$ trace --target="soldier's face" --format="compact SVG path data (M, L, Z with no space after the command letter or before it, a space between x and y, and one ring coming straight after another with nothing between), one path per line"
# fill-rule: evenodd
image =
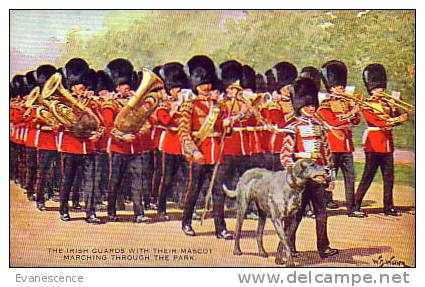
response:
M229 97L234 98L236 98L241 90L240 90L236 88L227 88L226 91Z
M71 87L71 91L75 94L78 95L83 95L86 90L86 86L83 84L76 84L78 85L74 85Z
M332 91L337 94L341 94L345 92L345 88L343 86L339 85L334 87L333 86Z
M314 105L308 105L301 108L301 112L306 115L313 115L316 111L316 106Z
M182 89L180 88L182 87L176 87L171 89L170 90L170 94L174 100L178 99L178 96Z
M288 86L285 86L280 89L280 94L288 97L290 96L290 92Z
M212 85L209 83L205 84L202 84L197 86L196 89L199 95L202 95L207 96L210 92L212 88Z
M103 99L108 99L109 97L109 91L107 90L102 90L98 92L99 97L101 97Z
M373 90L372 89L372 94L376 96L381 96L384 91L384 89L382 88L377 88Z
M130 92L131 90L129 85L127 84L121 84L123 85L118 85L116 89L116 91L120 94L125 97L127 97L131 95Z

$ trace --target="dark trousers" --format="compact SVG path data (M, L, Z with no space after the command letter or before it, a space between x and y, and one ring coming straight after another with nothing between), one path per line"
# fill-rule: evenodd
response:
M260 168L271 169L271 153L267 152L269 153L260 153L254 154L250 156L249 165L249 169L252 168Z
M11 141L9 143L9 160L10 176L10 180L14 180L16 183L18 176L18 147L16 143Z
M393 200L394 171L394 164L393 153L385 153L365 152L366 157L365 166L363 174L355 196L355 201L356 209L360 209L362 201L374 178L378 167L380 167L383 179L384 197L384 210L388 210L394 207Z
M48 185L49 183L49 193L52 194L56 193L59 194L62 181L62 176L61 157L61 153L55 150L54 151L50 151L48 152L52 154L52 161L51 172L48 174L50 175Z
M185 198L182 225L191 224L192 220L192 215L203 184L205 180L211 181L214 165L203 165L192 163L190 166L190 183ZM225 195L222 189L223 177L223 169L220 164L217 174L212 192L214 221L216 232L218 233L227 228L224 218L224 207Z
M96 204L102 203L103 199L104 198L105 198L108 192L108 188L110 172L109 169L109 154L105 152L101 152L97 154L96 155L96 174L95 181L96 179L95 187L96 185L95 196L95 200Z
M327 233L327 215L325 198L324 197L326 192L324 187L312 184L313 185L308 185L303 193L302 199L302 203L300 211L296 214L296 221L298 225L303 217L303 212L310 201L312 203L314 212L316 216L316 230L317 248L319 252L324 250L329 247L329 241ZM289 241L291 250L295 250L295 233Z
M133 208L135 216L141 215L144 213L142 203L142 176L141 171L142 163L142 159L141 155L111 153L111 174L108 195L108 215L116 215L116 203L118 194L122 192L122 186L125 176L128 181L128 187L130 190L133 203Z
M86 155L78 154L62 153L61 157L62 167L63 179L60 191L60 214L68 213L68 204L70 192L75 185L76 181L80 190L84 195L86 214L88 216L95 214L95 202L94 198L95 182L94 180L95 176L95 154ZM78 177L78 172L81 171L80 180ZM81 184L77 183L81 180Z
M350 212L354 210L354 202L355 180L355 173L353 157L353 152L333 152L332 154L333 162L336 174L337 174L339 169L341 169L343 174L344 180L345 192L346 204L347 212ZM332 192L326 192L326 198L327 202L332 201Z
M27 170L26 175L26 181L25 188L27 191L27 196L30 197L34 194L35 187L37 176L38 161L37 159L38 155L37 150L35 147L27 147L26 155L26 166Z
M154 152L152 151L146 151L142 153L141 158L141 183L143 200L145 204L145 205L150 203L150 197L152 193L153 186L154 180L153 182L154 170Z
M161 151L157 150L156 150L154 151L153 152L153 163L152 188L150 192L149 198L146 198L145 203L144 201L146 207L147 206L151 203L153 203L158 202L158 198L160 190L160 186L162 178L162 158L163 156Z
M24 187L26 180L26 149L24 145L20 144L18 146L18 181L20 185Z
M179 169L183 169L185 175L189 172L188 168L187 163L183 155L178 155L172 154L162 153L162 161L161 159L162 167L162 177L159 191L158 210L161 212L166 212L166 201L167 197L171 197L176 187L177 180L177 176ZM187 186L187 183L184 185Z
M224 156L223 162L221 166L223 177L222 181L229 189L234 190L238 179L239 179L244 172L250 168L250 157L246 156Z
M46 189L49 183L53 179L51 171L53 171L53 164L58 158L58 152L50 150L38 150L38 157L39 163L37 173L37 181L35 190L37 194L37 202L41 203L45 202L44 192Z

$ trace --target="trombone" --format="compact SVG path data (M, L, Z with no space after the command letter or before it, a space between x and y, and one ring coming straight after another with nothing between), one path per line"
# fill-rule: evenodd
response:
M399 108L404 111L410 114L415 113L415 106L406 102L406 101L401 100L401 99L389 94L384 92L383 92L378 93L378 94L382 100L386 102L390 105L392 105Z
M363 95L361 94L351 94L344 91L345 92L339 92L334 91L335 94L341 97L345 100L349 101L353 101L356 104L358 104L361 110L369 110L373 112L382 120L386 120L390 117L389 116L381 110L374 106L364 101L363 100Z

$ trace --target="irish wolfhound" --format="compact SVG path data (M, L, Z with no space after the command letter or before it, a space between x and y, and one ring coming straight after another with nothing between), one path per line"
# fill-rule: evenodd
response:
M254 200L257 206L259 217L257 232L257 243L260 256L267 257L268 255L264 249L262 237L267 216L270 215L272 221L280 240L278 248L278 253L275 260L276 264L283 264L283 251L286 256L286 266L294 266L293 257L290 249L289 240L295 237L296 230L298 226L297 215L301 208L301 199L302 193L307 184L313 184L326 185L328 173L323 167L318 165L313 160L305 159L297 161L291 171L278 171L276 172L260 168L251 169L245 172L239 180L235 191L230 190L223 184L223 188L227 196L231 198L236 198L237 202L237 218L235 232L236 237L233 254L237 255L241 255L240 242L240 234L245 214L250 202Z

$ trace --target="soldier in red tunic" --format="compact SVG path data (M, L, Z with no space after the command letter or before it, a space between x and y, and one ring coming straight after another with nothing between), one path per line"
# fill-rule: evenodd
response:
M182 90L189 88L189 82L187 76L184 71L184 67L181 63L175 62L171 62L163 65L160 71L161 77L164 81L167 94L167 99L161 103L156 112L158 124L156 128L159 128L164 130L159 141L159 148L161 155L161 162L160 160L162 174L158 199L158 211L157 215L159 220L163 221L169 220L166 210L166 203L167 197L171 197L176 187L176 182L178 171L182 169L184 174L188 173L189 169L188 165L184 158L178 134L178 129L181 116L180 112L180 108L183 101Z
M63 177L60 193L60 217L62 221L70 221L68 203L70 192L73 187L80 191L84 194L86 217L85 222L92 224L98 224L102 222L96 217L94 196L95 188L95 142L102 136L100 131L95 132L92 136L86 139L79 137L72 131L62 126L58 136L58 149L61 155ZM65 81L66 87L69 87L72 95L81 103L92 110L96 108L96 103L90 98L84 95L94 93L87 90L87 86L92 86L92 79L88 64L83 59L75 58L68 61L63 69L63 74L66 75ZM81 175L81 181L77 177Z
M321 104L318 110L318 114L326 121L330 128L327 133L331 151L333 153L333 157L335 172L337 173L339 168L342 170L344 178L345 192L347 213L349 217L363 217L366 215L360 211L354 209L354 196L355 176L353 155L354 147L352 139L352 125L358 125L360 121L359 106L354 102L348 100L341 96L345 93L345 89L347 82L347 69L344 63L335 59L324 64L321 69L324 83L329 94L329 98L325 99ZM327 192L327 207L335 209L339 206L332 200L332 192Z
M332 166L332 160L330 151L324 128L315 118L314 115L319 105L318 98L318 90L313 80L305 78L294 81L294 94L293 105L296 116L294 121L285 127L285 135L282 146L280 157L282 166L287 169L291 169L297 159L313 159L319 164L328 167ZM307 204L311 201L313 205L316 216L316 227L317 247L321 258L325 258L337 254L338 250L329 247L330 243L327 234L327 214L324 200L325 187L311 184L305 188L302 198L301 208L297 215L299 220L296 222L300 222L303 212ZM295 243L295 234L293 238L289 238L289 242L292 253L296 254Z
M222 166L223 172L223 183L228 187L234 188L234 178L238 178L249 168L251 152L247 118L248 111L248 107L242 93L242 88L240 84L243 73L243 65L233 59L220 64L221 80L221 87L224 93L222 103L224 115L230 123L231 127L227 130L227 134L224 139L223 162Z
M282 146L282 142L284 135L284 128L289 122L294 112L293 109L291 99L292 98L291 91L291 85L297 76L297 70L295 66L288 62L280 62L273 67L272 72L273 75L276 80L276 90L272 94L272 99L268 105L269 121L274 127L270 142L270 148L272 155L273 162L272 163L272 170L278 170L282 168L279 161L279 157Z
M105 130L108 136L108 151L110 154L110 163L111 169L108 196L108 215L110 221L118 221L116 206L118 194L122 192L122 186L126 178L128 181L128 188L133 202L134 220L137 223L147 222L150 218L145 216L142 201L143 184L142 179L142 153L145 149L141 143L141 134L124 133L113 126L117 115L127 104L134 93L130 88L134 80L133 66L127 59L115 59L108 64L105 70L112 80L116 89L115 100L106 101L102 109L102 114L105 126Z
M108 142L109 138L110 130L104 132L101 138L96 143L96 181L95 185L96 191L95 193L96 209L104 209L107 207L103 204L103 200L107 197L109 181L109 173L110 175L109 165ZM96 94L98 106L99 107L98 116L103 123L102 108L105 103L110 100L113 95L114 88L112 80L103 70L99 70L96 74Z
M356 210L360 210L361 204L364 197L372 182L378 168L380 166L383 178L384 200L384 214L388 216L399 216L402 214L394 208L393 197L394 169L394 161L393 157L394 149L394 144L391 129L396 126L408 120L407 113L402 113L388 102L381 99L382 95L386 88L387 82L386 72L384 66L380 64L370 64L363 70L363 79L366 87L371 97L366 99L366 103L373 108L363 108L363 115L367 123L367 127L363 136L363 143L366 160L363 174L355 196L355 206Z
M191 165L190 184L185 198L182 225L182 229L185 234L194 237L195 233L191 225L194 208L205 179L210 178L213 172L214 166L217 162L222 162L222 157L218 157L218 153L223 130L223 111L220 107L218 102L219 94L217 90L217 80L214 64L211 59L206 56L194 56L188 61L187 65L193 90L196 95L195 99L190 101L186 101L182 104L181 113L182 117L179 124L179 136L184 155L189 160ZM227 231L224 216L224 205L225 195L222 189L222 180L223 176L221 167L219 168L212 193L213 199L213 208L216 237L220 239L231 239L234 237Z
M54 158L51 154L50 149L54 151L56 156L56 143L54 131L52 126L48 126L41 118L43 113L48 113L53 120L53 115L40 105L36 104L32 109L34 116L32 122L35 128L35 133L33 139L34 143L34 147L38 149L37 153L38 161L38 167L36 170L36 176L37 180L35 186L35 191L37 195L37 208L41 211L46 211L44 192L51 177L49 175L53 162ZM56 68L51 65L41 65L35 72L35 81L34 86L37 85L41 90L46 81L56 72ZM49 135L45 136L47 132Z

